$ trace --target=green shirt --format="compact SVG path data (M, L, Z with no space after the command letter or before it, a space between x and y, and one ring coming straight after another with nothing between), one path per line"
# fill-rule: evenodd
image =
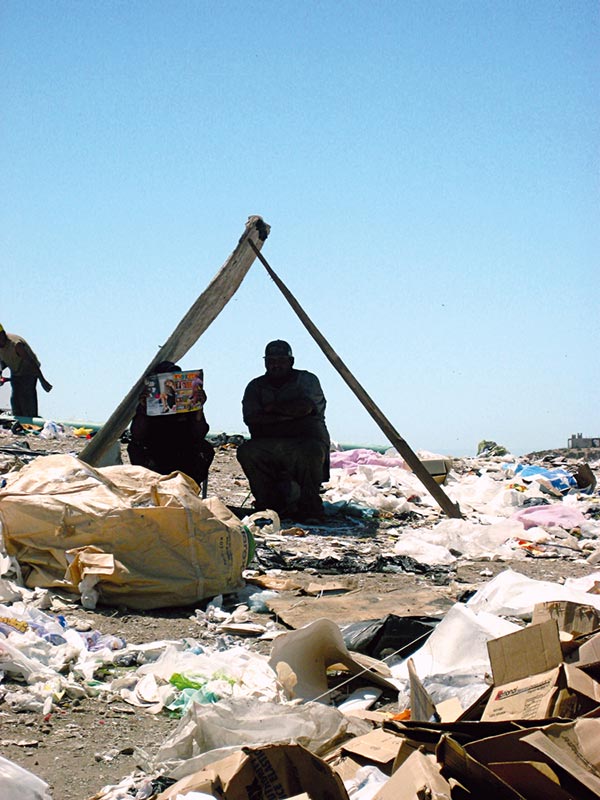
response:
M10 369L11 375L18 376L29 376L38 375L34 365L40 367L40 361L25 340L20 336L10 333L6 333L7 341L5 347L0 347L0 363L3 370L6 366ZM19 343L26 352L30 358L23 358L18 355L16 348Z

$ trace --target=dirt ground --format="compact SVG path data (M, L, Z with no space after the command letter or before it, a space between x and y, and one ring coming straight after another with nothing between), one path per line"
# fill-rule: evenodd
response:
M54 800L84 800L91 797L105 785L119 782L125 776L138 769L144 770L153 755L179 722L164 712L155 715L142 711L120 700L107 701L99 697L75 700L65 699L47 716L37 712L13 712L0 700L0 754L49 782ZM435 582L429 574L385 573L365 573L355 576L358 584L376 594L396 591L404 598L417 597L423 588L438 597L441 609L463 597L465 592L510 566L517 571L539 579L557 581L589 574L594 569L578 560L549 558L531 559L515 562L475 562L461 564L447 582ZM164 639L192 638L211 645L215 639L196 620L193 607L137 613L109 608L87 611L76 603L65 614L68 620L102 633L119 635L129 643L144 643ZM209 495L215 495L232 507L249 506L247 482L235 458L235 445L225 445L218 448L209 480ZM24 437L0 430L0 472L6 472L11 459L27 459L7 450L28 447L32 451L77 453L86 442L72 436L62 440L43 440L30 434ZM360 534L360 542L377 550L379 536L390 538L389 526L385 531L371 530ZM269 653L269 642L244 639L245 644L264 653ZM0 699L3 689L16 687L7 680L0 685ZM308 549L318 544L309 537L304 540ZM265 614L256 614L255 619L265 624ZM415 608L410 613L419 614L421 609ZM235 605L236 597L228 599Z

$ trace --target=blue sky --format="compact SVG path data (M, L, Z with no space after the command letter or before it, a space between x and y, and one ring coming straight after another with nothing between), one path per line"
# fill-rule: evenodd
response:
M40 414L48 419L104 422L232 251L250 214L260 214L273 228L262 252L357 378L412 447L456 455L473 454L480 439L494 439L517 453L565 445L570 433L600 436L598 342L600 13L598 3L543 0L445 2L135 2L4 2L0 11L1 122L0 129L2 285L0 323L32 344L55 390L40 394ZM331 437L341 442L384 443L384 437L294 315L257 261L235 297L183 360L182 368L204 368L211 430L243 432L240 401L246 382L261 372L264 344L275 337L291 341L298 366L318 373L327 397ZM8 387L0 389L0 407L9 407Z

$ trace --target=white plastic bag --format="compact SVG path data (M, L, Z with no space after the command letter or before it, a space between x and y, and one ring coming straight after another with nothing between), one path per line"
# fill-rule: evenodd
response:
M48 784L37 776L20 766L0 755L0 784L2 800L52 800Z

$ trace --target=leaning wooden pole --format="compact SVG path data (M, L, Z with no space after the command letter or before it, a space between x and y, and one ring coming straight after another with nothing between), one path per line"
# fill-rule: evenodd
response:
M357 397L390 442L396 449L445 513L452 518L463 518L458 504L453 503L440 486L429 473L407 442L403 439L330 345L302 308L296 299L270 266L258 249L254 247L256 255L301 321L331 363Z
M81 452L79 458L91 465L96 465L111 446L122 434L133 417L146 376L160 362L166 360L177 362L190 349L223 309L239 287L271 229L260 216L250 216L236 248L206 289L198 298L175 329L167 341L159 350L125 397L102 427Z

